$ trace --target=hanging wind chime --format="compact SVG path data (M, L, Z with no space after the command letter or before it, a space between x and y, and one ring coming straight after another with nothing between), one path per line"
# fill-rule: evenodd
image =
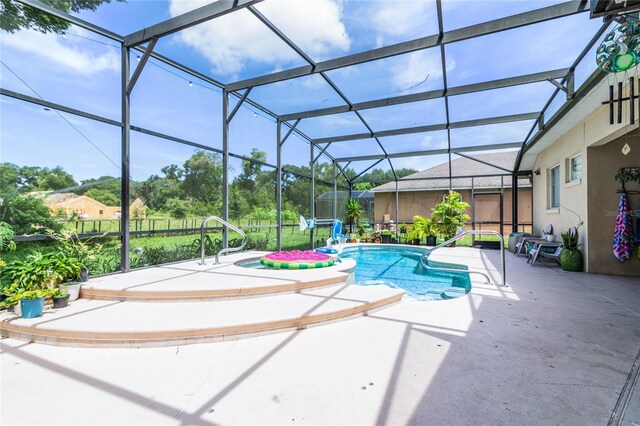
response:
M627 71L640 63L640 21L636 20L629 20L615 28L606 35L596 52L596 63L601 70L607 73L614 73ZM614 104L617 104L617 124L622 123L622 103L625 101L630 101L630 124L635 124L635 107L634 101L639 98L635 93L634 77L629 77L629 97L622 97L622 82L618 82L617 87L617 100L614 96L614 85L609 85L609 100L601 104L609 104L610 120L610 124L614 124Z

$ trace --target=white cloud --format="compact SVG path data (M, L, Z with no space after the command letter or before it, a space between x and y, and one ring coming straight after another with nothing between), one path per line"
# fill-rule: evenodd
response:
M178 40L196 49L210 61L216 73L235 77L250 63L254 62L280 67L283 62L299 60L299 56L248 11L240 10L180 32L176 36ZM337 1L327 0L276 0L258 4L257 8L299 47L313 58L320 58L331 53L348 51L350 44L350 39L341 20L341 10ZM182 1L172 0L170 4L170 15L176 16L209 3L209 0Z
M417 0L406 1L376 2L372 2L375 7L371 20L374 29L379 35L377 41L381 43L384 37L394 39L399 37L408 38L414 38L423 35L437 34L438 30L437 26L435 2L431 1ZM432 28L424 28L430 24L436 24Z
M67 68L78 74L90 75L106 71L120 72L120 55L118 50L109 47L104 52L100 53L75 45L71 35L66 41L60 36L52 33L44 34L34 31L23 30L13 34L3 34L2 39L3 47L12 47L28 54L39 56L58 65L63 69Z

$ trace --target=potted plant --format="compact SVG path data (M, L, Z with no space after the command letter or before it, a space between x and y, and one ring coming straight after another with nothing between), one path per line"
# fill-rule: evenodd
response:
M461 195L454 191L449 191L442 201L433 208L432 221L433 230L443 235L444 239L448 240L455 236L459 228L463 227L470 218L464 211L469 207L468 203L462 201Z
M36 229L41 229L51 240L55 241L59 253L63 254L67 257L76 259L82 265L76 278L80 282L87 282L89 273L87 266L91 262L97 259L96 253L102 251L102 244L91 242L97 237L81 240L76 233L68 231L57 232L48 228L36 225Z
M350 198L348 202L346 207L345 214L349 222L350 227L349 231L351 234L352 230L353 224L357 222L359 218L363 215L364 212L362 207L356 198Z
M43 312L46 293L44 290L29 290L21 294L21 312L22 318L33 318L41 316Z
M392 233L390 230L385 230L380 233L381 237L381 242L384 244L389 244L391 243L391 239Z
M62 308L67 307L70 296L62 286L61 286L51 292L53 303L53 308L58 309Z
M10 294L8 292L6 293L7 297L0 303L0 307L4 309L4 308L8 308L13 307L15 315L22 316L21 307L21 301L23 296L24 290L19 290L15 292Z
M566 232L561 233L563 244L560 254L560 264L563 270L566 271L578 272L582 271L583 261L582 251L577 247L579 246L578 241L579 237L578 230L580 224L577 227L571 228Z
M431 234L432 224L431 220L422 216L416 215L413 219L413 226L411 230L407 235L407 238L412 241L414 245L419 245L424 237Z

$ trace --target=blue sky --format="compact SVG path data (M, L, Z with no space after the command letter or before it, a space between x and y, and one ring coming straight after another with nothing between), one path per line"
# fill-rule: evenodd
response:
M1 87L41 98L117 120L120 116L120 48L115 42L73 26L65 36L25 31L2 35L0 55L3 63L0 79ZM437 33L434 1L266 0L256 7L317 62ZM64 114L75 129L54 112L2 96L1 101L0 161L51 167L61 165L79 179L118 174L120 129ZM457 86L569 66L602 23L581 14L446 46L448 86ZM155 51L226 83L304 65L304 61L245 10L161 39ZM183 138L221 149L221 90L151 59L132 94L132 124ZM431 49L327 72L352 103L443 88L439 49ZM536 84L451 97L449 102L451 122L540 110L554 90L550 83ZM148 1L133 0L102 5L96 12L80 12L80 18L124 35L208 3L188 0ZM255 88L249 97L280 114L344 105L344 101L317 75ZM444 27L449 30L557 3L548 1L445 1L443 5ZM275 163L276 126L271 118L244 106L230 124L230 150L247 156L254 146L267 152L269 162ZM132 132L132 178L142 181L169 163L182 164L194 152L194 148ZM361 111L370 126L377 131L445 122L442 98L411 104ZM452 130L452 147L522 141L531 127L531 121ZM315 138L368 131L352 112L301 121L300 130ZM446 131L381 138L389 153L446 148ZM328 150L336 157L382 153L374 139L334 143ZM301 165L308 163L309 146L298 136L284 144L283 162ZM438 157L393 159L394 166L423 169L443 160ZM577 83L584 81L595 65L579 69ZM355 169L364 170L371 162L353 165ZM379 167L389 168L386 160Z

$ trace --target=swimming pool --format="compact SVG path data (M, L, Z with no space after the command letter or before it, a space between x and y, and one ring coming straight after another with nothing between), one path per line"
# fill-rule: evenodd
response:
M458 273L427 271L420 265L420 258L424 252L424 249L408 246L362 246L345 248L340 258L351 258L356 260L355 277L355 285L370 285L383 284L387 286L404 290L407 295L415 299L424 301L433 300L446 300L460 297L468 293L471 288L469 274L464 272ZM456 269L466 270L467 266L430 261L430 266L438 266Z

